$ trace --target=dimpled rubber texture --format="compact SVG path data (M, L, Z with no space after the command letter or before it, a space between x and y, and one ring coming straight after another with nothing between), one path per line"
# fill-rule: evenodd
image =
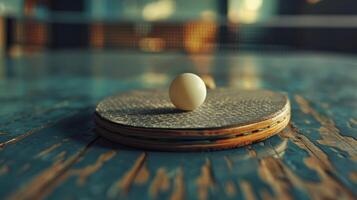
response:
M206 101L201 107L193 111L185 112L176 109L170 102L166 91L149 90L133 91L116 96L109 97L100 102L97 106L95 118L96 126L96 132L100 135L112 141L128 146L145 149L164 151L190 151L219 150L233 148L249 144L263 140L274 135L284 129L290 121L290 104L286 95L270 91L262 90L240 90L228 88L222 88L209 91Z
M283 94L265 90L240 90L229 88L223 88L208 91L207 97L203 105L193 111L188 112L177 110L170 101L168 95L168 91L146 90L134 91L106 98L97 105L96 114L101 118L117 125L130 127L152 129L176 129L180 130L185 129L189 130L196 129L217 129L242 126L258 122L272 118L282 112L288 101L287 97Z

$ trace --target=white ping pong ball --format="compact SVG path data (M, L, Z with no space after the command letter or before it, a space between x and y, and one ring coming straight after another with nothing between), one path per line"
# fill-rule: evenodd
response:
M206 88L205 84L202 79L198 76L192 73L183 73L176 77L172 82L169 89L169 96L171 101L175 106L176 108L187 111L191 111L197 108L204 103L206 96Z

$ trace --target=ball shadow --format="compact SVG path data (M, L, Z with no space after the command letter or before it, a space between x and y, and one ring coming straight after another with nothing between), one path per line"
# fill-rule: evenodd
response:
M160 108L136 108L117 110L109 110L110 113L120 112L120 114L135 115L170 115L182 113L186 113L186 111L180 110L173 107L164 107Z

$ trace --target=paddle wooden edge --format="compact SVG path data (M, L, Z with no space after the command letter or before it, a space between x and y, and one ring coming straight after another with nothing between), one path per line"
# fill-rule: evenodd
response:
M235 127L231 128L224 128L212 130L206 130L176 129L149 129L118 125L111 122L107 121L96 114L95 117L95 123L99 126L111 131L112 132L122 134L120 133L124 133L127 135L138 136L138 137L142 136L150 138L156 138L160 139L165 138L167 139L172 138L191 138L195 137L199 139L200 138L215 137L225 137L235 135L237 136L256 131L260 129L264 129L273 125L278 122L283 120L290 114L291 110L290 106L290 102L287 98L286 104L281 111L271 118L263 121L253 123Z
M201 144L199 143L184 144L179 142L175 143L169 143L158 140L157 141L153 140L138 139L134 137L129 137L121 135L122 134L113 133L101 127L96 127L97 134L112 141L116 142L123 145L142 149L160 151L196 151L215 150L219 150L230 149L250 144L261 141L270 137L278 133L284 129L288 124L290 120L290 114L288 114L286 118L275 126L260 130L258 130L254 133L240 136L228 139L216 140L211 143L206 142Z

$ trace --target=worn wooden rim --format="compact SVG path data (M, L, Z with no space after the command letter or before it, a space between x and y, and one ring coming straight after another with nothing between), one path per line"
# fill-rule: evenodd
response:
M246 145L263 140L272 136L278 133L284 129L288 124L290 120L290 112L287 112L284 120L278 123L274 126L271 126L264 129L256 129L252 134L242 135L227 139L219 139L211 141L204 140L204 141L187 142L185 143L181 141L173 142L169 142L161 140L140 139L135 137L125 136L121 134L114 133L102 127L98 126L96 128L96 132L100 135L110 140L114 141L123 145L132 147L152 150L167 151L190 151L211 150L215 150L228 149Z
M189 139L198 138L196 139L211 137L230 137L238 135L242 135L248 133L253 132L260 129L264 129L273 125L280 121L283 121L290 113L290 103L288 99L287 102L282 111L277 115L272 118L263 121L236 127L230 128L225 128L213 130L185 130L163 129L150 129L131 127L118 125L108 121L95 114L95 121L97 125L110 131L118 134L150 138L164 138L168 139L173 138L182 138L180 139L189 138Z

